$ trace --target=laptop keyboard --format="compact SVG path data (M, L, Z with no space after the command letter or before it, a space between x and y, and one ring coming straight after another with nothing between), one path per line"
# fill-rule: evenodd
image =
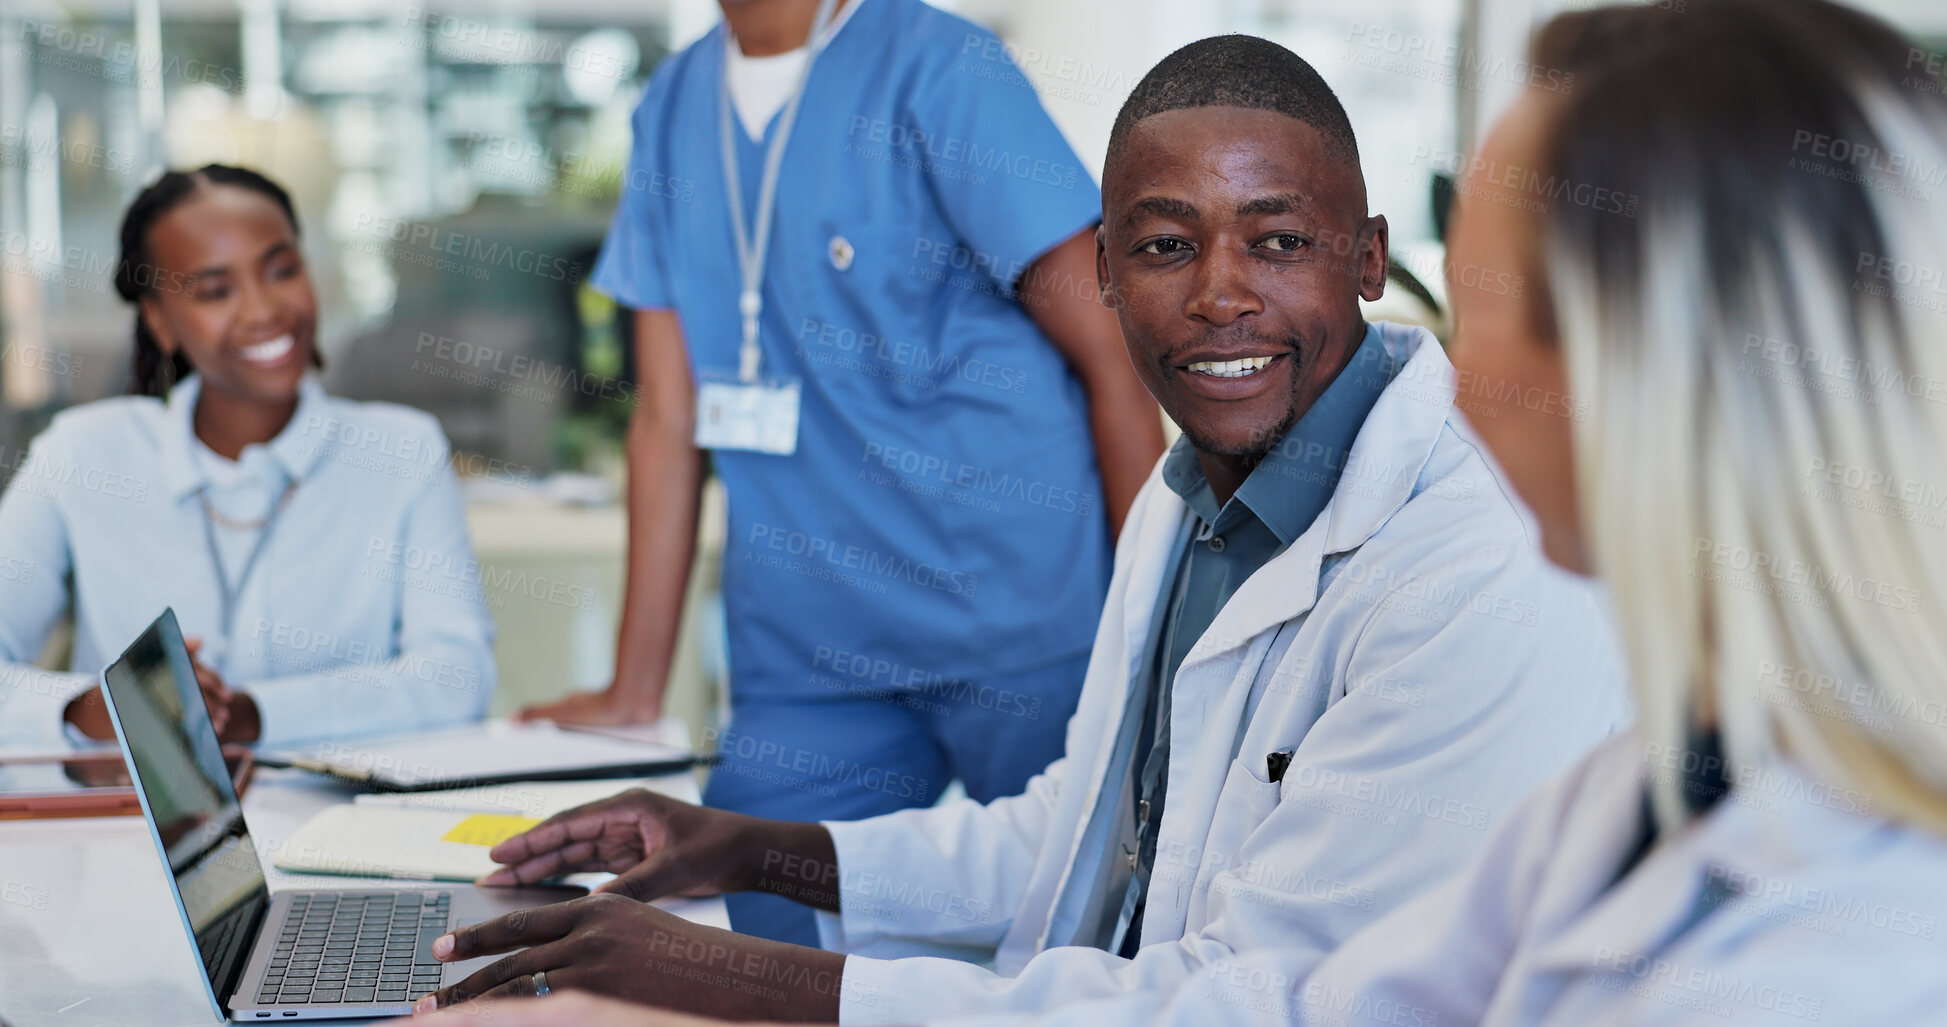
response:
M197 943L204 966L214 973L227 966L243 943L254 938L248 931L252 921L252 905L247 903L239 903L216 923L197 933Z
M260 1004L295 1005L347 1002L402 1003L438 989L442 966L430 954L431 943L446 930L450 912L451 892L316 892L298 895L286 915L256 1000Z

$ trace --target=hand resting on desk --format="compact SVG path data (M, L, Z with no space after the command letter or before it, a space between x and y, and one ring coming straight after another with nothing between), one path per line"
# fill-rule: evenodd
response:
M472 1000L535 994L534 973L546 971L550 988L575 988L680 1010L739 1019L836 1019L844 956L702 926L644 903L659 897L761 889L829 910L838 909L836 857L829 833L820 825L766 820L698 806L637 789L564 812L492 848L490 856L505 866L478 880L483 886L529 884L576 871L617 873L597 894L460 928L434 942L433 955L447 962L524 949L421 1001L423 1010Z
M261 735L261 715L257 705L249 693L230 689L217 672L200 661L201 639L191 638L185 640L202 694L220 743L229 744L245 744L256 741ZM111 740L116 737L98 684L71 700L63 711L63 718L86 737L99 740Z
M668 896L704 896L733 891L764 890L832 911L838 908L835 855L829 834L821 825L768 820L694 805L639 788L563 812L493 847L490 857L505 866L477 880L487 886L529 884L574 872L607 872L619 875L594 890L599 893L618 893L643 902Z

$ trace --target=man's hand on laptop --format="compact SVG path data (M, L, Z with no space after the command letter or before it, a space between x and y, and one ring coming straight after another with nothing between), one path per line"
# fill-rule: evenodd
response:
M454 930L433 942L432 955L446 963L516 950L520 951L418 1001L414 1011L425 1012L480 998L533 996L541 992L541 973L549 990L572 988L681 1011L738 1020L789 1018L836 1022L845 958L842 954L753 937L694 923L656 907L611 892L525 910Z
M539 1000L489 1000L431 1014L392 1021L393 1027L481 1027L484 1023L498 1027L713 1027L723 1022L622 1002L577 991L564 993L557 992Z
M733 891L764 891L828 910L838 910L836 856L829 833L821 825L768 820L693 805L639 788L561 813L493 847L489 856L505 866L478 880L481 885L530 885L571 872L607 872L619 875L595 889L645 902L665 896L701 896Z

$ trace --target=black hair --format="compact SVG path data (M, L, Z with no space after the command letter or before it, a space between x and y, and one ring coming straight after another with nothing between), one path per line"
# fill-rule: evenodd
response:
M1314 67L1286 47L1255 36L1232 34L1205 38L1182 47L1164 58L1139 81L1119 112L1111 131L1105 164L1114 164L1134 125L1153 115L1179 109L1222 106L1268 110L1287 115L1315 129L1324 137L1329 155L1346 161L1356 172L1359 158L1353 130L1342 104Z
M147 324L138 303L143 296L156 292L160 275L148 251L147 238L155 223L201 188L214 185L234 186L257 192L274 202L288 218L294 235L299 234L299 222L287 190L254 170L213 163L192 171L168 170L136 196L125 213L120 230L120 256L114 276L115 291L126 301L138 304L135 316L131 394L164 397L176 382L194 370L180 351L165 355Z

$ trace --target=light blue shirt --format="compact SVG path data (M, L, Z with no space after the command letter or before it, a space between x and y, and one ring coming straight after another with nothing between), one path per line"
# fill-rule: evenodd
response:
M992 679L1076 656L1091 645L1109 576L1111 549L1086 399L1078 378L1024 309L1014 290L1042 254L1100 220L1099 190L997 38L969 22L915 0L853 0L861 4L814 63L782 161L760 323L763 374L802 383L798 447L792 456L714 450L711 464L730 496L723 578L733 690L738 696L830 694L820 681L851 666L870 668L853 679L875 688L901 688L946 679ZM720 148L721 82L728 39L722 25L658 67L634 116L634 142L622 196L591 284L632 309L672 309L679 315L694 374L736 372L741 338L740 279ZM773 117L761 142L735 132L745 211L754 211L766 147L781 125Z
M0 745L37 747L61 744L63 708L166 606L174 606L186 636L204 639L203 659L232 687L251 692L262 714L264 746L448 725L483 717L495 680L485 582L472 552L446 440L434 418L408 407L334 399L307 376L292 420L269 444L247 446L233 466L201 448L190 424L201 382L191 376L164 401L128 396L87 404L59 414L25 453L0 453L13 477L0 501ZM56 620L71 603L76 627L70 672L43 672L31 666ZM225 626L218 560L236 600L231 623ZM264 544L246 579L243 571L261 536Z

